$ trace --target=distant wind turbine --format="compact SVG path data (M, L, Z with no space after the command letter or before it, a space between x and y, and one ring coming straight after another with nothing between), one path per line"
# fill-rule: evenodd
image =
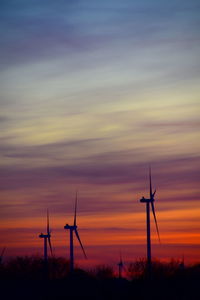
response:
M122 278L122 273L124 268L124 264L122 260L122 256L120 252L120 259L117 265L118 265L118 273L119 271L118 276L120 278Z
M48 258L47 244L49 244L49 248L50 248L51 255L53 255L52 247L51 242L51 234L49 224L49 213L47 209L47 233L45 234L41 233L39 236L39 237L44 239L44 260L47 264Z
M2 263L4 254L6 249L6 248L5 246L2 250L0 257L0 265Z
M184 256L183 254L182 259L179 265L179 269L184 270L185 267L185 263Z
M152 212L153 214L157 232L159 241L160 243L160 238L158 226L155 212L154 203L155 199L154 198L156 191L152 192L152 187L151 172L151 168L149 168L149 174L150 192L150 197L151 198L147 199L143 197L140 200L141 203L146 203L146 217L147 235L147 263L148 273L150 276L151 270L151 263L152 265L151 258L151 238L150 221L150 204L151 206Z
M74 253L73 236L73 232L74 232L79 242L85 258L87 259L87 257L81 241L78 233L76 221L77 205L77 191L76 194L75 204L74 219L74 224L72 225L66 224L63 228L70 231L70 272L72 273L74 270Z

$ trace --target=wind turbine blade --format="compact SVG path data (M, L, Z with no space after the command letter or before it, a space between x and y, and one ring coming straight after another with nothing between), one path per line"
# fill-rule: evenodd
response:
M6 247L4 247L1 253L0 258L1 259L2 259L5 251Z
M49 212L47 208L47 234L49 235L50 234L49 223Z
M122 259L122 255L120 251L120 260L119 264L121 265L122 270L124 270L125 272L125 268L124 263Z
M122 254L120 250L120 256L119 265L120 263L123 268L123 263Z
M82 249L84 255L87 260L87 257L84 249L79 236L77 229L75 229L75 233L78 240Z
M53 252L51 242L50 235L48 238L49 247L50 247L51 254L53 257Z
M151 199L153 195L152 192L152 188L151 175L151 165L149 168L149 176L150 190L150 199Z
M121 250L120 253L120 263L122 263L122 259Z
M50 237L51 237L50 233L49 218L49 212L47 208L47 232L48 238L47 236L49 245L51 253L52 257L53 256L52 245L51 246L51 241Z
M159 231L157 221L155 211L154 204L155 203L151 202L151 205L154 218L157 232L158 236L159 242L161 242L160 239Z
M77 192L76 190L76 194L75 205L74 218L74 226L76 226L76 219L77 205Z

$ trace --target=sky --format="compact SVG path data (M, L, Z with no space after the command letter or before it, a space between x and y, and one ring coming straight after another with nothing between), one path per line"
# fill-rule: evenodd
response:
M81 266L90 266L101 263L117 264L121 251L124 261L131 261L146 256L146 244L145 205L139 202L142 196L149 197L148 169L151 164L153 188L156 188L155 205L161 240L159 244L152 216L152 256L157 259L166 260L184 258L189 264L200 260L200 201L199 197L200 137L199 130L200 96L200 5L199 1L173 0L165 1L159 0L110 0L104 1L92 0L76 1L0 0L0 157L0 249L6 247L5 256L43 254L43 243L38 235L46 230L46 212L49 208L54 254L69 257L69 233L62 227L73 222L75 194L78 190L78 204L77 219L80 236L89 260L85 262L79 246L75 240L75 261Z

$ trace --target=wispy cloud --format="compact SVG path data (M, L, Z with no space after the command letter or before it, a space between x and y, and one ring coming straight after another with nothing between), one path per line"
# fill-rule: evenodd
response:
M2 228L24 228L24 224L32 225L37 229L44 225L42 216L48 206L51 211L58 229L65 217L72 217L75 191L79 190L80 222L84 222L83 232L90 241L94 237L96 244L104 245L113 244L118 245L117 234L120 233L120 242L123 246L124 223L134 228L135 244L143 243L145 234L142 223L144 219L144 208L138 202L141 196L149 193L148 168L151 163L153 184L157 190L156 206L161 216L161 223L168 243L176 243L176 235L173 226L177 221L179 233L187 232L186 240L193 245L196 237L190 237L199 225L196 216L199 206L199 133L199 34L198 30L200 5L195 1L166 1L105 1L57 1L21 0L16 3L7 1L1 4L0 14L1 50L0 61L1 67L0 77L1 81L0 150L1 161L0 174ZM17 230L9 231L9 238L25 235L32 247L39 247L33 237L33 233L22 229L22 234ZM170 211L173 215L172 233L171 238L167 225L167 215ZM90 233L91 221L103 240L97 241L97 234ZM185 217L185 212L189 210L186 227L180 220ZM125 244L130 244L130 233L128 229ZM183 244L184 237L182 234L178 242ZM21 245L27 246L24 239ZM101 226L106 236L101 233Z

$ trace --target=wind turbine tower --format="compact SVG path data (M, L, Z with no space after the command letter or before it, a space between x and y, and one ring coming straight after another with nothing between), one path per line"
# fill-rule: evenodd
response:
M51 242L51 236L49 224L49 213L47 209L47 233L45 234L41 233L39 236L39 237L44 239L44 260L46 264L48 260L48 257L47 244L49 244L49 248L50 248L51 255L53 255L52 247Z
M73 273L74 269L74 247L73 234L74 232L78 240L82 250L85 258L87 259L87 257L81 241L78 233L76 220L77 206L77 191L76 193L75 206L74 217L74 221L73 225L66 224L64 227L64 229L69 230L70 236L70 273Z
M156 191L152 192L152 187L151 172L151 168L149 168L149 178L150 192L150 196L148 199L143 197L140 200L141 203L146 203L146 221L147 239L147 266L148 274L150 277L152 264L151 257L151 236L150 219L150 207L151 207L154 218L155 223L159 241L160 243L160 238L157 221L155 212L154 203L155 199L154 198Z

